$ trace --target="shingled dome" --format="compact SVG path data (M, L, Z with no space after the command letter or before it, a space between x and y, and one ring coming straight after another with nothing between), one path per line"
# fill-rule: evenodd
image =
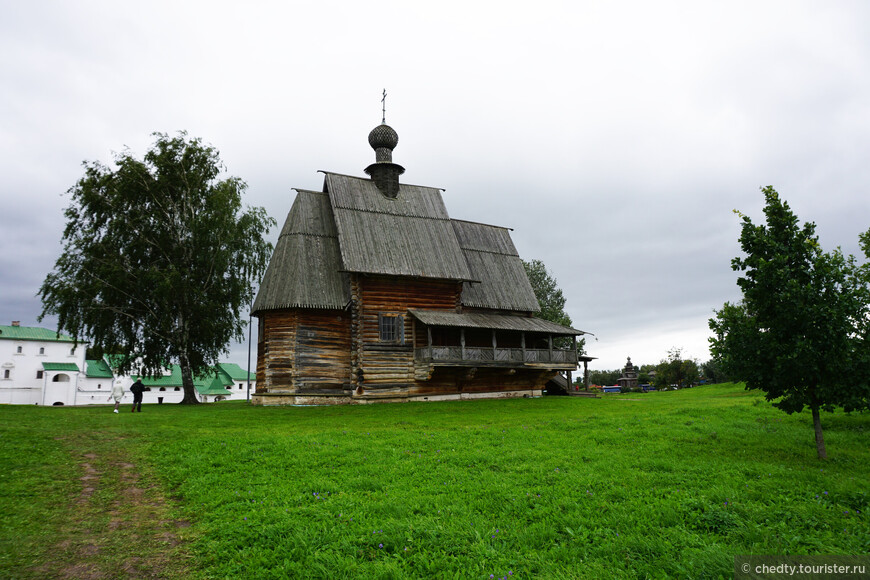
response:
M392 150L398 145L398 136L395 130L386 124L381 124L373 129L369 134L368 139L369 144L373 149L384 148Z

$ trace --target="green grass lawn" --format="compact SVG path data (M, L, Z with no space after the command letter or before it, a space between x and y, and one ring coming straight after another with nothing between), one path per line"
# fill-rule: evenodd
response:
M0 510L0 577L34 578L58 571L58 546L66 543L67 563L79 556L106 568L129 561L129 544L146 532L117 508L111 518L103 513L126 502L124 486L109 477L125 461L134 464L150 515L129 517L156 520L149 534L167 541L146 542L137 569L148 571L149 560L163 559L150 573L165 577L248 578L731 578L733 557L739 554L867 554L870 550L870 437L870 415L822 415L830 461L817 461L809 413L789 417L738 385L717 385L675 392L607 396L601 399L559 398L340 407L265 408L230 402L189 408L176 405L147 406L142 414L112 414L108 408L0 407ZM100 488L83 498L84 466L101 462L106 470ZM89 551L74 543L84 527L94 537L111 524L116 526Z

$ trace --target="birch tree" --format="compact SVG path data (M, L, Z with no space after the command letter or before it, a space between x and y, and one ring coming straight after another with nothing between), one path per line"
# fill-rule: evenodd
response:
M227 354L230 341L244 338L242 310L252 302L254 287L264 272L272 249L264 237L275 223L261 207L242 208L242 197L247 185L237 177L220 178L223 168L218 151L183 132L174 137L155 132L155 142L140 161L127 151L115 155L113 168L97 162L84 162L84 175L68 192L72 200L65 212L67 222L62 238L63 251L38 291L44 305L40 320L47 315L57 316L58 328L105 351L123 354L114 358L120 372L157 376L173 361L181 367L185 403L198 403L193 380L215 365L221 355Z

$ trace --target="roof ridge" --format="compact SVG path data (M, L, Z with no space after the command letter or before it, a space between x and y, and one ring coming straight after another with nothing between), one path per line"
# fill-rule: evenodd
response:
M279 239L288 236L304 236L326 238L333 238L337 239L339 235L327 234L323 234L304 232L287 232L279 235Z
M365 181L372 182L371 178L357 176L335 172L324 170L318 170L319 173L323 173L325 175L332 175ZM406 183L400 183L400 191L402 186L423 188L436 190L444 192L446 189L440 187Z
M509 253L497 251L477 249L475 248L466 247L459 245L463 251L469 251L489 254L505 256L516 257L520 257L518 253Z
M502 229L512 231L514 231L514 228L481 222L476 221L472 220L468 220L455 218L451 218L450 217L451 221L461 222L478 225L489 227Z
M328 192L313 190L306 189L302 188L291 188L298 193L306 193L324 195L328 196L329 194Z
M410 214L398 214L391 212L381 211L364 208L357 208L342 206L334 206L333 210L354 211L364 213L394 216L402 218L409 218L422 219L436 221L451 221L450 217L423 216Z

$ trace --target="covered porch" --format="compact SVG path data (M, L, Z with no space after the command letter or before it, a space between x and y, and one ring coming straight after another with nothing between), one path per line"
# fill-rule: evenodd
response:
M415 361L437 366L525 368L540 368L572 371L579 363L576 345L576 336L587 333L533 317L475 312L458 313L451 311L421 310L408 310L417 323L417 328L414 355Z

